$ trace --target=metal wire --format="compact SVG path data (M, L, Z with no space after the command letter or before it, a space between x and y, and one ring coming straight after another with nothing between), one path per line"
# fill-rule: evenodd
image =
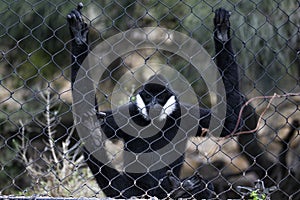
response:
M299 2L295 0L289 1L266 0L262 1L195 1L170 1L158 0L144 1L86 0L82 11L84 19L90 28L89 35L91 49L95 48L98 44L117 34L134 28L155 27L164 28L184 34L200 43L213 59L214 54L213 31L213 23L214 11L221 6L231 12L231 29L233 46L239 69L241 90L253 107L259 119L254 129L245 131L226 138L218 138L210 136L210 130L205 130L204 137L193 137L188 139L183 168L181 172L182 178L190 176L197 171L207 180L214 185L216 198L223 199L233 198L272 199L300 199L300 174L298 169L300 164L299 109L300 99L299 94L300 62L299 57L300 41L299 33L300 21ZM0 140L0 195L24 196L77 197L105 197L82 157L82 144L76 131L72 113L72 100L70 80L71 58L71 40L66 19L67 14L78 5L78 1L44 0L8 1L0 0L0 7ZM171 76L170 82L180 89L178 96L189 103L198 104L206 108L216 105L219 94L209 93L205 78L199 76L189 61L183 59L175 53L157 49L139 49L125 54L112 61L97 83L97 97L99 108L104 110L111 107L116 107L129 101L132 93L152 74L160 72ZM108 155L116 169L121 171L126 167L123 158L124 143L119 140L108 140L105 144ZM187 79L188 86L183 84ZM117 42L107 47L113 47ZM190 97L195 94L195 99Z

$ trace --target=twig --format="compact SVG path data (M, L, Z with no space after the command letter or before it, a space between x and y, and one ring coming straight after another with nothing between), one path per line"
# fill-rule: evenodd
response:
M53 125L53 121L56 119L51 117L51 110L50 112L51 105L52 99L51 101L50 95L50 91L48 90L47 89L46 96L45 100L47 104L46 105L46 115L45 113L47 127L48 137L49 144L50 150L52 154L54 161L58 168L59 162L57 156L55 152L55 145L53 140L55 132L56 131L52 131Z
M56 96L52 97L49 89L40 96L45 103L45 111L43 115L43 120L36 118L37 122L41 125L47 134L47 138L44 142L50 154L43 154L39 157L44 161L46 165L41 165L37 162L34 162L29 153L28 155L29 140L25 135L25 127L23 122L20 122L20 137L21 142L17 145L20 153L20 159L25 166L28 173L32 178L34 192L42 194L46 190L41 190L44 188L48 189L46 192L52 196L68 196L76 194L85 195L87 191L83 190L81 191L83 185L85 185L87 180L85 177L91 177L90 172L82 168L84 157L80 153L80 141L70 147L72 137L74 133L75 127L70 130L70 133L62 143L62 151L58 148L55 147L55 142L54 137L56 132L55 128L60 119L57 118L58 110L53 110L53 106L57 100ZM92 188L98 188L96 182L92 181Z
M33 164L32 166L32 159L28 159L26 155L27 150L28 146L28 142L26 141L25 132L25 128L24 123L20 120L19 122L21 126L21 150L20 148L21 159L22 159L29 174L38 176L39 177L43 175L38 168L40 167L37 164L36 168ZM37 181L38 183L38 178Z
M27 164L28 162L28 160L26 156L27 143L25 141L25 128L23 122L20 120L19 122L21 126L21 156L25 163Z
M235 129L232 131L233 132L224 138L228 138L232 136L237 136L243 134L247 134L256 132L259 128L261 122L264 115L269 108L272 102L275 98L279 98L295 96L300 96L300 93L289 93L281 95L274 93L274 95L270 96L262 96L254 97L248 100L242 107L239 113L238 120L236 124ZM260 115L258 120L256 128L252 130L247 131L243 131L235 133L239 127L240 121L241 121L244 108L249 105L252 101L256 100L258 99L270 99L269 103L268 104Z

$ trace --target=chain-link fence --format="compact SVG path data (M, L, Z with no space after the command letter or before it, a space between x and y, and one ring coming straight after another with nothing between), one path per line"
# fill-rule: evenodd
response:
M300 1L255 0L251 1L232 0L228 1L171 1L143 0L139 1L89 0L83 1L83 7L75 1L42 0L10 1L0 0L0 7L0 76L0 194L18 196L85 197L131 197L184 198L230 199L300 199L300 139L299 135L300 69L299 51L300 47Z

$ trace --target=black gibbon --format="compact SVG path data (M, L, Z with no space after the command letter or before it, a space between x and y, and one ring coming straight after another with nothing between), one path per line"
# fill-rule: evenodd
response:
M162 75L157 75L150 78L135 94L129 103L115 110L100 112L105 113L98 117L101 125L102 132L110 139L122 139L124 142L124 151L129 151L135 153L140 153L150 151L155 151L169 144L178 132L178 124L184 112L183 108L190 109L188 105L179 105L177 97L171 88L167 87L166 81ZM184 161L185 152L180 152L180 156L174 162L154 171L150 170L146 173L120 172L113 168L98 160L85 149L84 154L87 163L100 187L106 196L118 198L143 197L145 195L154 196L160 199L168 197L175 198L188 198L192 197L198 199L204 198L208 199L213 197L213 185L207 181L202 179L198 173L183 180L179 179L180 170ZM230 26L229 18L230 14L227 10L220 8L215 11L214 24L214 38L216 55L215 59L225 87L227 103L226 117L221 135L221 137L227 136L235 130L239 112L243 101L243 97L239 90L238 66L235 60L231 43ZM78 8L71 11L67 16L72 42L72 65L71 80L73 85L78 71L81 65L88 54L88 36L89 28L82 18L81 12L82 4L79 4ZM136 132L143 131L145 127L151 127L152 123L161 123L165 124L153 135L149 132L151 136L142 138L122 131L115 119L119 117L118 112L123 109L128 110L132 119L141 128ZM209 109L198 108L200 119L196 119L197 136L201 136L202 132L202 128L208 128L211 116ZM149 110L155 110L152 114ZM148 134L145 130L142 134Z

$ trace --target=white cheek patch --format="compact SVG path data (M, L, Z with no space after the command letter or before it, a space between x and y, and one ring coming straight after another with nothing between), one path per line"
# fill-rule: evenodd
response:
M176 108L176 100L175 96L171 96L165 104L162 109L161 112L159 119L160 120L165 120L167 116L171 115L174 111Z
M148 117L146 106L143 100L140 95L141 94L137 94L136 97L136 104L143 116L143 117L147 119Z

